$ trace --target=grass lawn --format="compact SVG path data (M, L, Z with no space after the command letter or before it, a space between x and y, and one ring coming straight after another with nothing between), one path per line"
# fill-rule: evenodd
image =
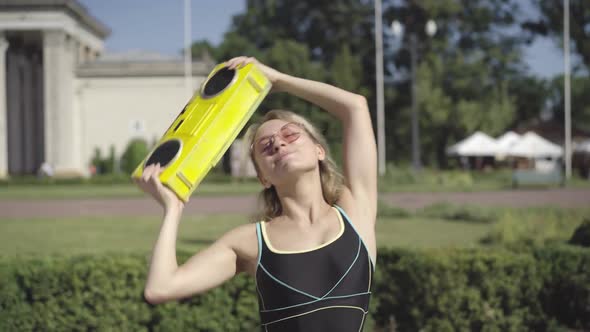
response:
M477 241L491 231L493 226L491 224L464 222L452 222L438 219L408 218L401 219L397 218L379 218L376 232L378 246L391 247L420 248L445 248L454 247L459 248L480 246Z
M133 197L145 197L138 187L131 183L129 184L54 184L50 185L46 184L40 185L29 184L17 185L12 184L8 185L0 185L0 199L61 199L84 198L110 198ZM234 183L229 182L225 183L202 183L193 194L198 195L205 195L209 196L220 195L229 195L252 194L258 193L262 187L258 183L254 182Z
M158 232L161 221L157 218L113 218L38 219L4 220L0 221L0 255L7 257L54 254L69 255L116 252L150 252ZM491 230L492 225L463 222L450 222L441 220L410 217L411 218L382 218L377 222L378 246L396 246L416 248L463 247L476 246L478 240ZM209 244L226 231L244 222L244 217L237 215L216 215L203 217L186 217L181 224L177 246L179 250L193 252Z

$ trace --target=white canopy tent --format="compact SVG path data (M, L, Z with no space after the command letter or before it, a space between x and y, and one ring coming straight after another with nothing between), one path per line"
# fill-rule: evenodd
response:
M563 154L563 148L545 139L533 132L526 132L521 138L521 139L511 146L507 151L507 156L530 158L560 158Z
M495 140L491 137L482 132L478 131L465 139L449 147L446 151L448 155L453 155L471 157L476 157L495 156L498 152L498 146Z
M499 154L506 154L510 148L514 145L521 139L521 135L518 134L512 131L508 131L496 139L497 146L499 150Z
M518 134L512 131L508 131L496 139L498 151L496 155L496 160L503 160L507 157L509 149L514 145L521 139L521 135Z
M576 152L589 153L590 153L590 139L585 140L580 142L574 142L573 150Z

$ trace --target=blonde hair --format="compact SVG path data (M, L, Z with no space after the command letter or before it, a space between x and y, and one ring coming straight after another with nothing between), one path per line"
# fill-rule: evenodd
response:
M326 153L325 159L319 161L320 178L321 182L323 196L327 203L331 205L336 203L340 196L342 188L342 176L329 154L329 148L325 139L321 133L308 121L303 117L292 112L283 110L271 110L263 116L260 122L252 124L247 130L244 139L245 149L249 149L250 157L260 178L260 170L254 158L254 149L251 148L258 130L262 124L268 121L277 119L301 124L305 130L314 142L322 146ZM262 208L259 218L265 220L270 220L282 214L282 206L277 192L274 186L269 187L271 188L266 188L260 193L259 198Z

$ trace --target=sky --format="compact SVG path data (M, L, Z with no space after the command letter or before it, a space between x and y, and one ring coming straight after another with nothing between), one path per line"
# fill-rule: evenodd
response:
M97 18L111 29L111 34L105 41L106 53L140 51L151 52L169 56L179 56L183 47L184 29L183 20L184 0L77 0L86 7L91 15ZM245 11L246 0L191 0L191 17L192 24L191 41L206 39L214 45L218 45L222 41L224 33L229 29L233 16ZM547 39L538 39L525 50L525 56L532 72L540 77L549 78L564 71L563 54L554 41Z

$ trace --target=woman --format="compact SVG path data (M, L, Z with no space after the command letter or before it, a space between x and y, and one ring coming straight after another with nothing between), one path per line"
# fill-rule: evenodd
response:
M264 118L262 123L249 128L250 151L260 182L264 187L265 221L254 224L245 224L229 231L209 247L197 253L181 266L177 265L175 250L177 232L184 204L177 196L159 182L160 165L147 167L138 183L141 188L152 195L164 208L164 219L154 248L144 296L151 303L158 303L202 293L243 272L255 278L263 331L361 331L368 309L372 276L376 254L375 225L377 205L376 176L376 148L370 116L365 98L330 85L287 75L260 63L255 58L237 57L226 62L230 69L250 63L256 63L273 85L273 90L286 92L312 103L327 111L341 121L344 133L343 152L343 171L344 183L340 185L323 139L311 125L301 117L287 111L271 111Z

